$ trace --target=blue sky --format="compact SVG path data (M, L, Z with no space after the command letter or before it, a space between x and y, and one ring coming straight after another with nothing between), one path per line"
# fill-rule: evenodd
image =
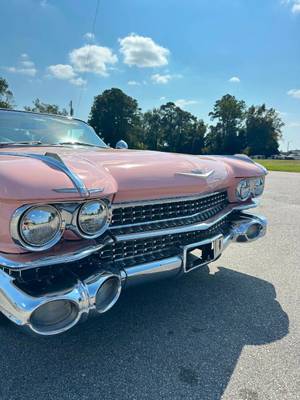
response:
M144 111L167 101L173 101L209 122L208 114L216 100L228 92L246 101L248 105L265 103L279 111L285 123L284 138L281 147L300 148L300 0L113 0L100 0L95 25L94 20L97 0L12 0L1 2L0 47L0 75L7 79L13 92L18 109L30 104L37 96L43 101L66 107L72 98L77 117L86 119L95 95L108 88L119 87L138 101Z

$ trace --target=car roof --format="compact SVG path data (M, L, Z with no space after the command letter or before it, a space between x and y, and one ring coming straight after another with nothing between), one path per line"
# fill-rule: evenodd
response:
M58 117L63 119L79 121L84 123L87 124L87 122L81 119L66 115L61 115L49 113L42 113L30 111L22 110L10 109L4 108L0 108L0 111L9 112L14 112L21 113L39 115L52 116Z

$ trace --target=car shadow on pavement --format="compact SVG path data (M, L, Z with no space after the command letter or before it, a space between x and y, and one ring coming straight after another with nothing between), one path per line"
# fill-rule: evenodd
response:
M189 399L214 400L220 399L229 381L244 346L265 344L281 339L288 333L289 319L276 299L275 289L269 282L226 268L220 268L214 275L201 271L196 271L178 280L161 282L124 291L117 305L105 315L87 322L62 335L49 338L35 338L24 335L3 317L0 327L1 358L0 369L0 400L17 399L102 399Z

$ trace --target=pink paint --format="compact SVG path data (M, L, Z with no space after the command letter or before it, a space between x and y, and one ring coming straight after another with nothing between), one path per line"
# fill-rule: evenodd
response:
M235 188L239 179L243 177L254 177L264 175L263 170L255 164L241 160L223 157L204 156L202 157L178 154L146 151L63 147L18 147L18 152L44 154L48 151L57 153L63 160L68 167L82 179L88 189L96 189L103 188L103 192L90 197L113 197L113 202L124 202L140 200L148 200L208 193L224 189L228 189L230 201L235 202ZM0 159L0 218L1 222L0 231L0 251L10 253L19 253L24 251L11 240L9 226L11 217L15 209L25 204L46 203L58 201L82 200L78 193L58 193L52 189L73 188L73 184L65 174L35 159L2 155ZM177 174L194 171L199 170L204 172L215 171L207 179ZM16 151L14 147L0 151Z

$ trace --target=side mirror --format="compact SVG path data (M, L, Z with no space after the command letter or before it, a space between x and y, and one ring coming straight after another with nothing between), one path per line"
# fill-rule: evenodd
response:
M123 140L119 140L116 144L115 148L118 149L128 149L128 144Z

